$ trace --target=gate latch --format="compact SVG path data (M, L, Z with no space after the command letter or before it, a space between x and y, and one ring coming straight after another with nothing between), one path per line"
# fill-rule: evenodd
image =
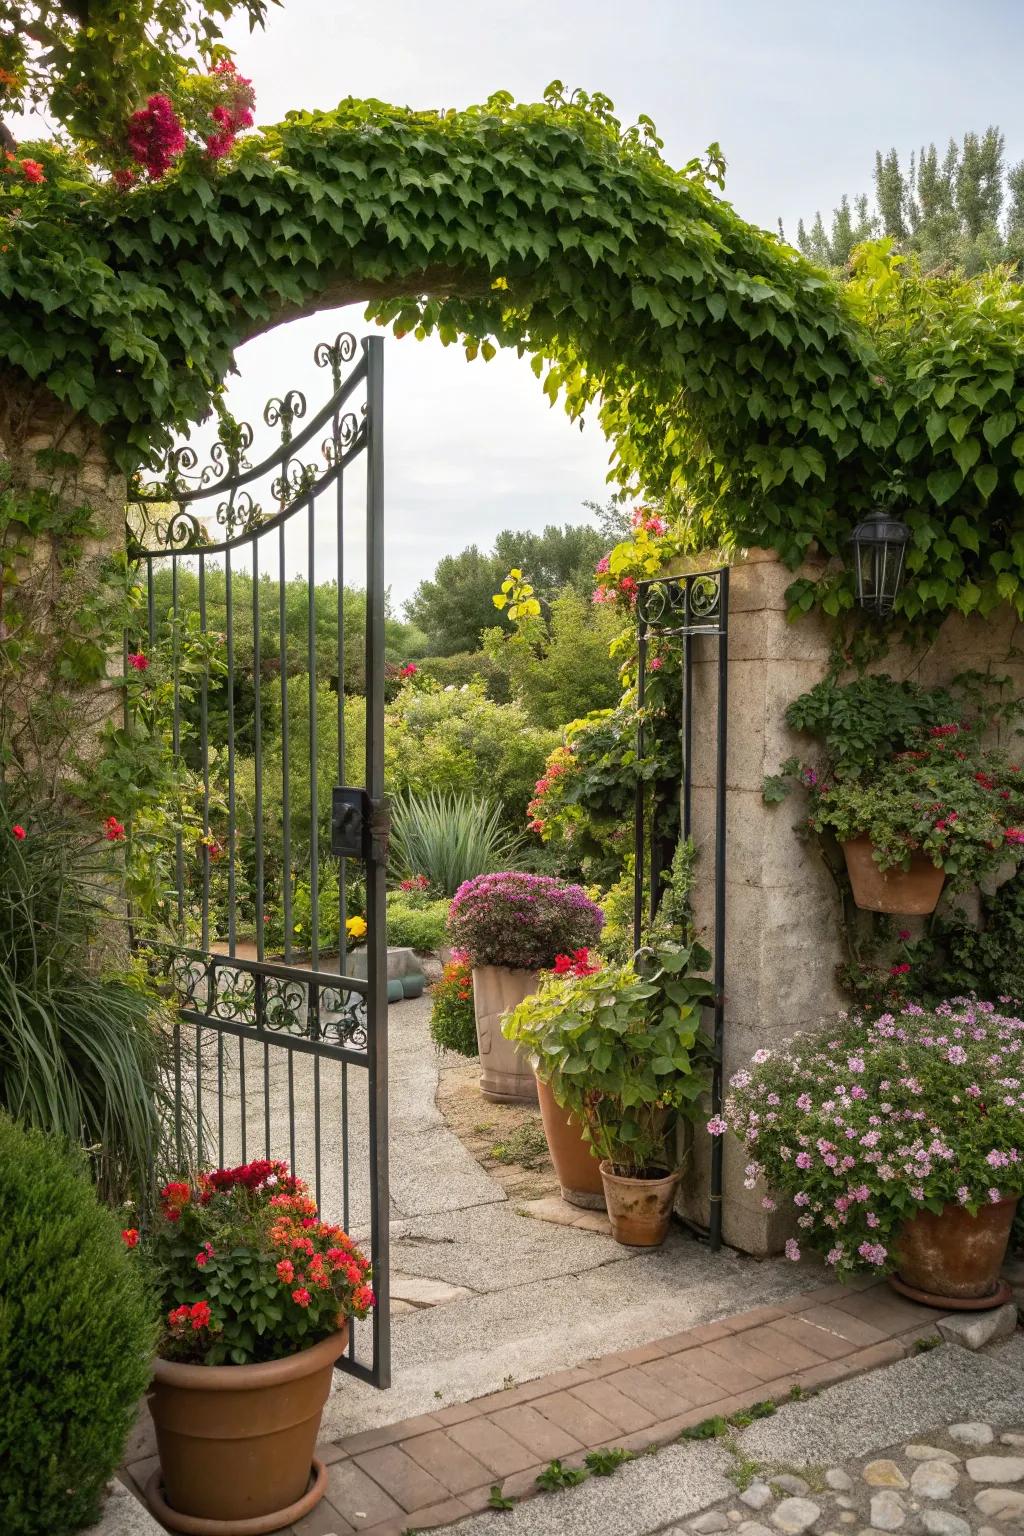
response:
M331 853L338 858L354 858L367 861L371 858L381 863L386 859L390 825L389 805L387 799L374 800L364 787L335 787L332 792Z

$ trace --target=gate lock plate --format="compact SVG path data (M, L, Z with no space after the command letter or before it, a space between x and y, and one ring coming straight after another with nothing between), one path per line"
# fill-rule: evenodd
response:
M375 801L363 787L336 787L332 790L331 852L335 857L382 861L386 858L390 819L387 798Z

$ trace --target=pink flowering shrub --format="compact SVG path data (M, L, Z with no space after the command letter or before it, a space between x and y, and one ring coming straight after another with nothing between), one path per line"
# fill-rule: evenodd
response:
M1024 1192L1024 1020L1000 1014L992 1004L955 999L929 1012L910 1004L899 1015L883 1014L874 1022L848 1017L822 1035L799 1039L783 1053L756 1052L750 1068L734 1075L724 1115L708 1125L712 1135L732 1130L747 1146L747 1187L763 1177L771 1190L792 1201L804 1237L787 1245L787 1257L800 1258L800 1240L822 1253L841 1277L858 1270L883 1271L896 1266L901 1226L923 1208L936 1212L955 1202L974 1212L985 1204Z
M604 919L601 909L588 898L582 887L545 876L513 871L482 875L463 883L454 895L449 912L448 927L453 943L467 951L474 966L492 965L534 970L553 966L557 956L586 949L598 940Z

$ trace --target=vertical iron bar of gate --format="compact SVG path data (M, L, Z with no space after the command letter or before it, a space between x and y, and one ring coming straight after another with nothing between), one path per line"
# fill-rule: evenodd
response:
M373 1310L374 1374L378 1387L390 1386L389 1239L390 1201L388 1190L388 1073L385 867L386 849L373 837L366 867L367 901L371 941L367 947L367 997L371 1211L371 1238L375 1286L381 1304ZM367 371L367 461L366 786L373 809L383 809L384 785L383 743L384 731L383 668L385 657L383 491L383 339L375 337L363 340Z
M728 624L729 570L726 566L719 572L718 615L715 833L714 908L714 1053L712 1087L712 1114L717 1117L721 1114L723 1077L726 897L726 841L727 791ZM709 1221L710 1248L715 1252L722 1246L723 1137L712 1137Z

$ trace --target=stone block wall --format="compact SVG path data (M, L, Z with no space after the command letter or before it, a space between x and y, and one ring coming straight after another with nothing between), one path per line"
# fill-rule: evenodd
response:
M834 977L843 955L842 914L836 886L820 856L816 839L800 839L795 828L802 810L797 796L774 806L762 802L762 781L792 755L807 755L811 742L785 727L786 705L821 679L827 668L831 639L829 626L814 614L789 624L785 594L795 575L770 552L754 550L732 568L730 580L726 850L725 1079L745 1064L760 1046L777 1047L797 1033L813 1029L848 1004ZM1008 608L985 620L952 617L923 652L894 645L876 670L931 686L973 669L1012 676L1018 696L1024 694L1024 631ZM692 830L699 853L694 899L697 921L709 940L713 932L714 815L717 660L715 641L698 641L693 662ZM791 1229L789 1216L762 1209L763 1189L745 1190L743 1149L729 1137L725 1147L723 1230L726 1243L756 1255L777 1252ZM682 1214L707 1224L711 1143L700 1131L694 1138L678 1206Z

